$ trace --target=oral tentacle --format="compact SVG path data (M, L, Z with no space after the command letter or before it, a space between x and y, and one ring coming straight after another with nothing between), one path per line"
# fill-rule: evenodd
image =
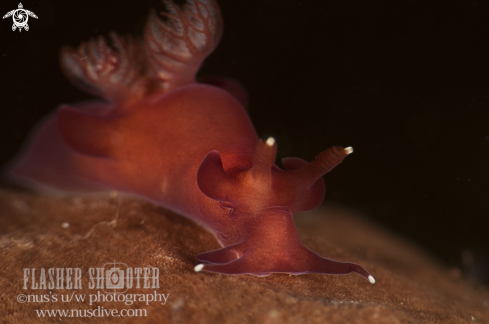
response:
M224 248L208 252L201 253L196 256L197 260L205 262L214 263L228 263L241 257L241 253L239 250L239 243L234 245L228 246Z
M316 273L336 275L343 275L351 273L355 273L363 277L373 284L375 283L375 279L369 272L359 265L355 263L349 262L342 262L330 259L324 258L318 255L314 256L309 262L308 266L310 270L307 271L307 273Z

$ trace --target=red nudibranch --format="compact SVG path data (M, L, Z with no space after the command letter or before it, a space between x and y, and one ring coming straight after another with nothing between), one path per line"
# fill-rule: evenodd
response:
M260 141L245 109L246 93L235 81L219 79L203 84L196 83L195 75L204 59L218 44L222 31L222 20L218 5L212 0L188 0L184 6L178 6L170 0L163 0L167 9L162 20L151 10L143 40L111 34L112 47L101 37L83 44L76 50L68 48L61 50L61 64L64 72L75 85L90 93L104 99L72 105L63 105L41 122L21 153L7 170L7 176L19 183L44 191L67 194L115 190L139 196L176 211L198 222L214 234L224 248L198 254L197 259L205 263L196 265L194 270L230 274L251 274L261 276L277 273L301 274L312 273L337 274L357 273L373 283L374 279L366 270L357 264L326 259L308 249L300 242L293 218L295 212L313 210L321 204L325 193L325 185L322 177L352 152L351 148L333 147L321 153L310 163L298 158L282 158L285 171L274 164L277 147L274 138Z

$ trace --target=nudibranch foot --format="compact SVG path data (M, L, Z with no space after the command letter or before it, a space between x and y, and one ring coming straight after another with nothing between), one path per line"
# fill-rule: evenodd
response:
M210 263L203 264L199 264L193 269L197 272L202 271L233 275L247 274L260 276L264 276L273 273L284 273L296 275L305 274L318 274L345 275L351 273L355 273L363 277L373 284L375 283L375 279L369 272L359 265L351 262L342 262L322 257L304 247L303 247L303 253L296 255L294 259L289 259L285 256L279 257L272 253L268 256L262 257L255 256L251 253L245 253L240 256L233 248L229 247L222 249L199 254L196 258L200 261L205 261Z

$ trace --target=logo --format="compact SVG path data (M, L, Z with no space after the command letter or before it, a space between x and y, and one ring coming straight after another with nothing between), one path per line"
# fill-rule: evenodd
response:
M124 271L114 265L111 269L106 271L106 285L105 287L109 289L123 289L124 287Z
M95 289L114 294L123 293L132 288L141 289L159 289L159 269L155 267L130 267L124 263L119 263L115 262L105 264L101 267L93 268L89 268L85 279L81 268L50 268L48 269L24 268L23 289L44 290L82 289L84 285L88 284L88 289Z
M142 303L147 306L151 303L157 302L161 305L166 305L170 294L156 292L160 287L160 272L158 267L129 267L126 263L114 262L106 263L101 267L92 267L84 271L80 268L23 268L23 290L30 290L17 295L17 302L21 304L32 304L38 317L55 317L61 320L62 317L124 317L147 316L146 308ZM120 303L118 308L104 308L100 303ZM84 287L95 291L88 293L81 291ZM82 308L74 308L70 305L85 304ZM122 308L125 304L129 306L135 304L132 308ZM50 308L42 310L43 305ZM85 307L88 302L89 308ZM137 291L143 289L147 291Z
M23 9L23 7L22 3L19 3L18 8L9 12L3 16L3 19L7 18L11 16L13 17L13 21L14 23L12 26L12 30L14 31L18 28L20 33L23 27L27 32L29 29L29 27L27 23L28 21L28 17L30 16L37 19L38 17L31 11Z

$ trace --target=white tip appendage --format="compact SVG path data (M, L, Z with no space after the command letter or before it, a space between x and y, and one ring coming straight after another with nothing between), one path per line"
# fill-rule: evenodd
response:
M373 276L369 275L368 279L370 283L375 284L376 281L375 280Z
M275 139L273 137L269 137L266 141L266 144L269 146L273 146L275 143Z
M344 149L347 154L351 154L353 152L353 148L351 146L349 147L348 147Z
M199 264L195 266L194 269L195 272L200 272L204 267L204 265L203 264Z

